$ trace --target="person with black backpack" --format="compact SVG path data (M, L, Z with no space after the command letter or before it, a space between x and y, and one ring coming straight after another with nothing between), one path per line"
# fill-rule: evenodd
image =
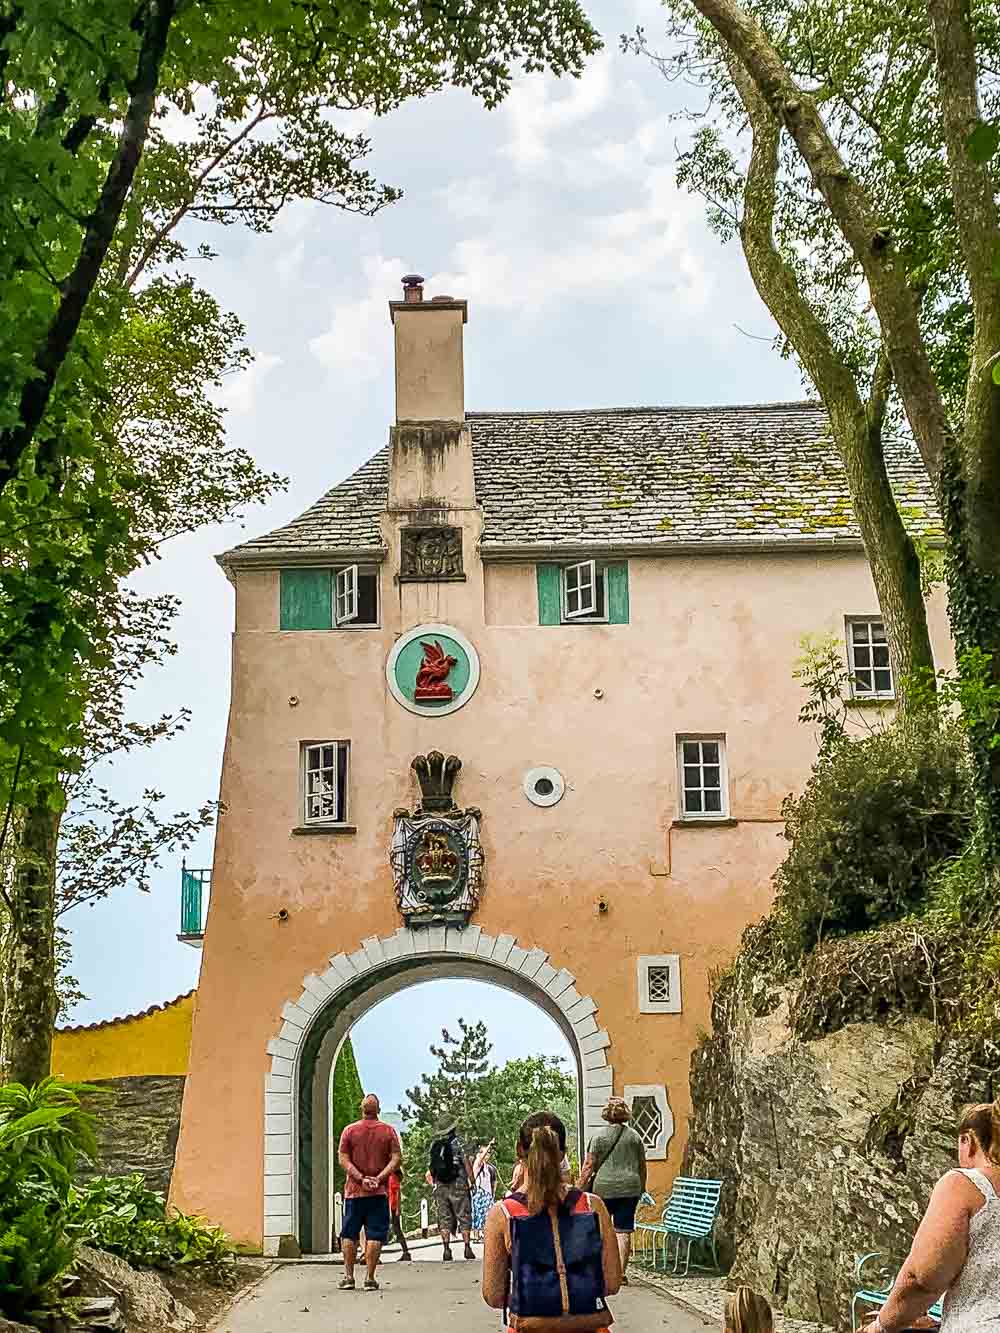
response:
M453 1117L447 1117L435 1127L435 1137L430 1146L430 1163L428 1178L434 1189L438 1225L443 1245L442 1261L451 1261L453 1256L450 1248L451 1236L461 1234L464 1241L464 1259L473 1261L476 1257L471 1245L472 1212L471 1208L472 1168L464 1148L457 1136L457 1120Z
M482 1293L487 1306L505 1311L505 1327L512 1333L606 1333L614 1319L606 1301L619 1291L621 1279L619 1251L609 1213L600 1197L577 1190L563 1180L562 1160L566 1152L566 1130L562 1121L548 1110L529 1115L519 1130L517 1156L524 1164L523 1188L492 1207L486 1222Z

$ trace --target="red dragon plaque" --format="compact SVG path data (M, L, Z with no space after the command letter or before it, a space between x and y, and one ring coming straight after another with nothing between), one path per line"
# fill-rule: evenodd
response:
M439 642L428 643L421 640L424 657L416 676L414 694L414 700L418 702L437 702L453 700L453 690L447 681L448 675L457 664L457 659L446 653Z

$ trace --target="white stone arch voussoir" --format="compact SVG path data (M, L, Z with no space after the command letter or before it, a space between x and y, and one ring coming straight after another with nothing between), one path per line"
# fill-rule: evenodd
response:
M575 975L554 963L545 949L520 947L512 935L490 936L478 926L460 927L439 925L417 930L402 927L389 937L368 937L355 953L334 956L324 974L306 976L300 995L283 1006L281 1031L266 1044L271 1066L265 1078L264 1135L264 1254L276 1255L282 1237L300 1238L299 1199L299 1084L305 1046L311 1032L336 1003L351 1004L350 1023L389 994L429 978L427 974L484 979L522 994L551 1015L565 1034L576 1054L584 1138L601 1125L600 1112L613 1088L609 1033L601 1028L594 999L577 991ZM328 1250L328 1235L323 1235L311 1248Z

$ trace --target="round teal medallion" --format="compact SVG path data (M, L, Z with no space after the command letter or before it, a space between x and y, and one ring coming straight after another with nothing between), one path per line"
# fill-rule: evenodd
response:
M479 677L479 660L475 648L457 629L442 625L426 625L406 633L396 644L387 663L387 679L391 694L408 710L423 715L447 714L462 706L477 688Z

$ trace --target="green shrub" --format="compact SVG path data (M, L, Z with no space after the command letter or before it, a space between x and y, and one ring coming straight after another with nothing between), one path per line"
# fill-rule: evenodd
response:
M162 1196L147 1187L142 1176L136 1175L100 1178L76 1186L70 1191L66 1224L72 1235L81 1242L116 1254L133 1265L166 1269L201 1263L216 1268L227 1265L232 1256L232 1247L223 1230L175 1210L167 1210Z
M74 1248L66 1227L66 1205L79 1157L94 1154L94 1119L80 1107L80 1093L92 1091L87 1085L70 1084L51 1078L29 1088L15 1082L0 1087L0 1310L15 1319L31 1314L59 1299L59 1280L72 1264Z
M0 1214L0 1311L16 1320L35 1314L43 1307L55 1304L59 1295L59 1280L70 1267L74 1256L74 1245L66 1236L61 1209L52 1207L49 1201L32 1202L20 1191L13 1196L4 1199Z
M862 740L832 738L818 758L801 797L788 797L783 808L789 852L775 876L776 898L774 925L783 950L794 957L811 950L820 939L867 930L905 917L926 906L932 872L959 855L968 839L974 814L970 761L965 739L956 725L921 718L897 723Z

